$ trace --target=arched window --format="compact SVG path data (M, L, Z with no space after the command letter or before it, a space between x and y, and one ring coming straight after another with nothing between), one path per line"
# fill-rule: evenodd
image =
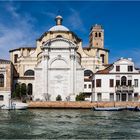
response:
M99 31L99 37L101 37L101 33Z
M56 38L62 38L62 35L57 35Z
M4 75L2 74L0 74L0 87L4 87Z
M98 35L96 31L95 36L96 38Z
M84 72L84 76L87 76L92 77L93 76L93 72L90 70L85 70Z
M127 78L124 76L122 76L121 80L121 84L122 86L126 86Z
M28 92L27 90L28 95L32 95L32 85L33 84L29 83L27 88Z
M34 71L32 70L28 70L23 74L26 76L34 76Z

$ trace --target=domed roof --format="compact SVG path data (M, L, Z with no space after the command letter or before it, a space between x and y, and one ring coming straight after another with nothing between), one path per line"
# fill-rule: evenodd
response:
M70 30L66 27L62 25L56 25L52 27L48 30L51 31L68 31Z
M57 17L56 15L55 22L56 20L56 25L50 28L49 31L68 31L70 30L66 27L62 25L63 18L61 17L63 16L58 15Z

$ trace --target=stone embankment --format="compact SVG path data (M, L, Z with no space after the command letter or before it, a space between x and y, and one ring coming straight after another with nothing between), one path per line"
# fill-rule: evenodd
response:
M60 101L56 101L38 102L39 101L35 102L31 101L32 102L28 102L29 106L29 108L45 108L52 109L50 108L54 109L58 108L59 109L66 109L64 108L69 109L91 109L93 107L129 107L127 106L136 107L136 106L140 107L140 102L93 102L83 101L79 102L81 101L72 102Z

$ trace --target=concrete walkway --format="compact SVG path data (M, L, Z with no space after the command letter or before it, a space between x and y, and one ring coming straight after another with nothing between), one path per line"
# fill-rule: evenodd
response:
M32 102L28 102L29 106L29 108L53 108L51 109L55 108L64 109L64 108L71 109L91 109L93 107L129 107L127 106L136 107L136 106L140 107L140 102L91 102L93 103L86 101L80 101L82 102L78 101L74 102L58 101L54 101L38 102L39 101L35 102L31 101Z

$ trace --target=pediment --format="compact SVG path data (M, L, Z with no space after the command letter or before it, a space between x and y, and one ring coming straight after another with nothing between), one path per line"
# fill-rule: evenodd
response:
M44 47L56 48L67 47L67 48L72 47L76 47L76 44L71 41L68 40L63 38L57 38L46 42L44 45Z
M114 63L117 65L133 65L133 62L127 59L121 59L116 62Z

